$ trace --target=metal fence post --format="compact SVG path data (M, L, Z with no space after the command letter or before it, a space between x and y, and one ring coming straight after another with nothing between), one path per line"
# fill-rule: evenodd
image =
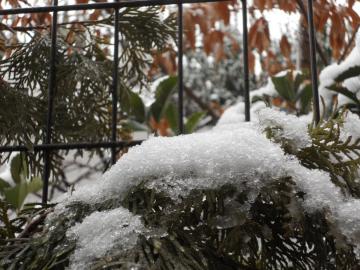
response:
M315 30L313 16L313 0L308 0L308 7L307 11L308 19L308 26L310 42L310 50L311 72L312 87L313 95L313 112L315 123L318 124L320 120L320 105L319 100L318 85L316 53L316 43Z
M54 10L52 18L51 33L51 40L50 63L49 77L48 90L48 105L46 126L45 137L44 141L46 145L51 143L52 127L53 120L54 94L56 86L56 54L57 48L56 50L57 34L57 12L58 11ZM43 151L44 159L43 187L42 199L42 203L46 205L48 198L48 190L50 173L51 159L51 154L50 150L46 149ZM55 8L58 4L58 0L53 0L53 5Z
M250 121L250 99L249 78L249 74L248 53L248 37L247 16L247 0L242 0L242 9L243 29L243 45L244 73L244 87L245 93L244 91L245 111L245 121Z
M183 5L182 0L179 0L178 7L178 100L179 128L179 134L183 134L184 132L184 122L183 115L184 117L183 98L184 87L183 76Z
M117 111L118 95L118 76L119 54L119 9L117 6L114 10L114 41L113 76L113 82L111 91L112 97L112 111L111 136L111 140L114 144L117 139L117 115L118 109ZM116 164L116 146L114 145L111 149L111 160L112 164ZM115 1L118 2L118 0Z

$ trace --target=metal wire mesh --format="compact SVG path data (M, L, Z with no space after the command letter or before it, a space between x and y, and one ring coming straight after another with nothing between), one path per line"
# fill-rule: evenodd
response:
M44 162L43 183L42 202L46 205L48 198L49 181L51 164L50 157L51 151L58 150L107 148L111 149L111 161L113 165L116 161L116 151L120 149L141 143L141 141L135 141L127 142L118 140L116 131L117 123L117 104L118 98L116 89L118 88L118 71L119 61L118 57L119 37L119 9L126 7L139 7L163 5L177 5L178 9L178 78L179 133L184 133L184 124L183 95L184 91L183 76L183 3L190 3L219 2L227 2L220 0L129 0L121 1L115 0L109 3L99 3L68 5L59 6L57 0L53 0L52 6L32 7L0 10L0 15L10 15L52 12L51 39L50 64L48 77L49 83L48 91L46 131L43 144L31 146L34 152L43 152ZM114 52L112 82L111 92L112 106L111 141L103 142L57 143L52 143L53 110L54 106L54 91L56 87L56 57L57 17L59 12L63 12L80 10L101 9L108 9L110 8L114 10ZM317 76L315 47L316 43L313 18L313 0L308 0L308 25L310 40L311 78L312 80L314 115L315 122L319 122L320 116L318 86ZM250 122L250 114L248 48L247 0L241 0L242 6L243 33L244 85L245 93L244 97L245 103L245 120ZM8 152L19 151L24 152L29 151L28 147L24 145L8 145L6 146L0 146L0 152Z

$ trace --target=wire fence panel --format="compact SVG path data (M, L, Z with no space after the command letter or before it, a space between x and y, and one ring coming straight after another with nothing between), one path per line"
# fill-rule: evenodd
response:
M51 39L51 43L48 84L48 93L46 123L46 130L44 138L44 143L31 146L30 150L28 146L22 145L16 145L0 146L0 153L17 151L24 152L30 151L43 152L44 162L42 202L46 204L48 200L48 194L51 163L51 152L55 150L86 149L95 149L106 148L111 149L111 162L113 165L116 161L116 151L123 148L140 144L143 140L136 140L128 142L117 140L117 117L118 111L117 106L119 98L118 93L119 77L118 79L119 53L119 22L119 9L127 7L144 7L164 5L177 5L178 9L178 101L178 111L179 115L178 128L178 134L184 134L184 108L183 101L184 89L183 66L183 34L184 30L183 23L183 4L214 2L227 2L219 0L132 0L116 1L108 3L100 3L82 4L59 6L57 0L53 0L52 6L19 8L13 9L4 9L0 10L0 15L11 15L22 14L43 13L52 12ZM58 12L93 10L96 9L114 9L114 56L113 61L112 84L110 92L112 102L111 133L111 140L106 142L55 143L52 143L52 135L54 100L54 95L56 88L56 54L57 30L57 20ZM310 42L311 75L313 90L314 119L317 124L320 118L319 100L315 50L316 43L313 18L312 0L308 0L308 23ZM242 4L243 32L244 84L245 120L250 122L250 99L249 78L248 47L247 0L241 0Z

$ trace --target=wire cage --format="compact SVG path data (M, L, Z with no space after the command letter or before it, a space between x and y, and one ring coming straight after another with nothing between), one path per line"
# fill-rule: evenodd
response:
M32 146L32 150L43 154L44 169L42 177L43 181L42 199L42 203L46 204L48 200L48 195L51 161L50 156L52 151L58 150L85 149L97 149L104 148L111 149L111 162L113 165L116 161L116 152L121 149L139 144L143 141L135 140L128 142L119 140L117 134L117 107L118 97L116 89L118 88L119 44L119 19L120 21L119 9L127 7L144 7L164 5L177 5L178 11L177 23L178 49L178 93L178 128L181 135L184 131L184 110L183 97L184 93L183 68L183 4L214 2L227 2L222 0L114 0L114 2L96 3L65 5L58 5L58 0L54 0L51 6L30 7L0 10L0 16L11 15L39 13L52 13L51 33L51 48L49 57L50 63L48 78L48 89L47 110L45 135L42 144L37 144ZM114 9L114 48L111 93L112 106L111 119L111 140L100 142L56 143L52 143L52 128L54 124L53 116L54 104L54 93L56 86L56 55L57 33L58 29L57 25L59 12L94 10L100 10L103 9ZM313 16L313 0L307 0L308 10L307 8L311 68L311 78L313 93L313 111L315 122L319 122L320 116L317 71L316 64L316 43ZM245 120L250 122L250 102L248 50L247 0L240 0L242 7L243 35L243 58L244 82ZM11 152L15 151L24 152L30 151L29 147L25 145L6 145L0 147L0 153Z

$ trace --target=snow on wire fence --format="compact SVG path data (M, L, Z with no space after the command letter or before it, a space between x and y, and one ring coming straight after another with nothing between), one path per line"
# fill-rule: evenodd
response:
M58 0L53 0L53 4L48 6L8 9L4 9L0 10L0 16L11 15L41 13L52 12L51 37L51 44L48 80L48 94L47 107L46 130L42 144L37 144L32 146L32 150L36 152L42 152L44 164L43 181L42 202L46 205L48 198L49 181L51 161L50 156L53 150L90 149L105 148L111 149L111 161L113 165L116 161L116 151L129 146L140 144L142 140L134 140L129 142L118 140L116 131L117 125L117 108L118 94L116 90L119 83L118 78L119 54L119 27L119 9L127 7L145 7L163 5L177 5L178 9L178 53L177 57L178 61L178 110L179 117L178 122L180 135L184 132L184 124L183 95L184 91L183 76L183 50L182 46L183 42L183 4L189 3L220 2L227 2L220 0L127 0L104 3L98 3L67 5L58 5ZM111 96L112 100L111 135L111 141L95 142L63 143L52 143L53 110L54 106L54 93L56 86L56 64L57 18L59 12L94 10L101 10L104 9L114 9L114 47L112 79ZM311 67L311 77L313 93L313 110L315 122L318 123L320 119L320 113L316 59L316 43L313 16L313 0L307 0L308 5L307 9ZM243 36L244 81L245 121L250 121L250 101L248 51L247 6L247 0L241 0L242 6ZM28 146L22 145L10 145L6 146L0 146L0 153L17 151L26 152L30 150Z

